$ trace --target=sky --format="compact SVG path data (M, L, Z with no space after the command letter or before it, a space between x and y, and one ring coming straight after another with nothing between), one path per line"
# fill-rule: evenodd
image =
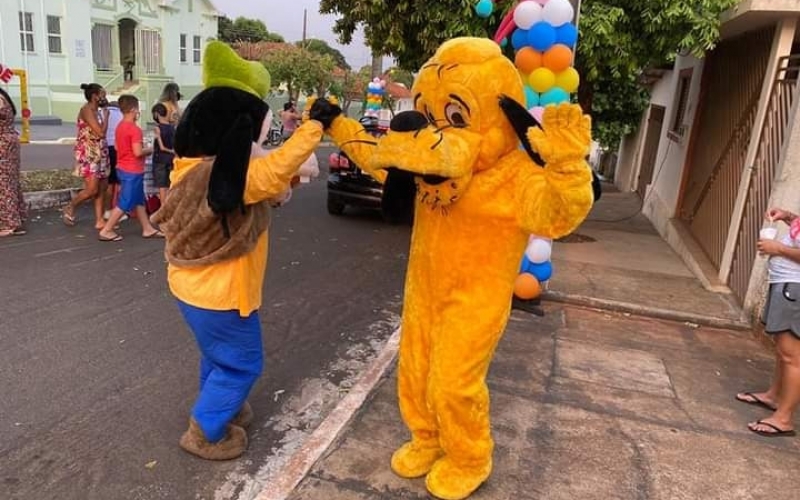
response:
M302 39L304 7L308 11L307 32L307 37L320 39L325 41L344 55L351 67L357 69L371 63L370 49L364 44L363 35L360 31L354 32L352 44L345 46L339 44L332 30L336 17L328 15L323 16L319 12L319 0L214 0L215 8L230 18L241 16L259 19L265 23L269 31L277 33L284 37L287 42L294 42Z

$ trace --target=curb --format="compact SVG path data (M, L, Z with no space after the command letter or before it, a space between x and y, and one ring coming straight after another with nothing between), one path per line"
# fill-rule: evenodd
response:
M75 137L66 137L52 140L31 140L26 144L33 145L74 145L76 141Z
M744 320L736 320L706 316L698 314L630 303L626 302L595 298L591 297L554 291L547 291L542 294L542 299L548 301L612 311L665 320L688 323L711 327L745 331L752 331L752 325Z
M29 210L40 210L52 208L56 208L69 203L73 196L81 190L77 188L69 188L58 190L29 192L23 193L24 201Z
M344 397L285 464L265 481L265 485L254 500L286 500L307 475L315 463L322 457L338 438L361 408L376 386L383 378L395 360L399 347L400 327L392 334L379 354L362 373L358 380Z

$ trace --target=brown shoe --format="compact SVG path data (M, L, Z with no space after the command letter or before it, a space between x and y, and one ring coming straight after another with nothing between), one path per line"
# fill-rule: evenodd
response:
M218 442L212 443L207 440L202 430L194 419L190 417L189 428L182 436L179 443L181 448L187 452L207 460L229 460L241 456L247 447L248 441L246 433L241 427L234 425L228 425L226 436Z
M235 417L231 424L247 429L251 425L254 418L254 414L250 404L246 400L239 412Z

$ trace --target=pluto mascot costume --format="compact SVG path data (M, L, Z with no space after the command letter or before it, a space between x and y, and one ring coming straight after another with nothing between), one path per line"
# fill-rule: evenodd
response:
M384 211L415 210L413 232L406 280L398 374L398 398L403 419L412 437L393 454L391 465L395 473L407 479L427 475L426 485L431 495L449 500L466 498L489 477L492 467L493 442L490 433L488 389L485 380L491 359L509 317L513 285L529 234L556 239L572 232L588 214L593 203L592 172L584 159L590 148L590 120L577 105L566 104L545 108L541 125L518 103L524 101L523 86L518 72L493 41L480 38L457 38L444 43L420 71L412 89L415 110L400 113L392 120L388 134L376 141L354 120L338 116L328 132L354 162L379 178L388 173L384 188Z
M321 140L324 126L329 124L341 110L322 100L310 110L309 118L282 147L267 154L260 146L272 123L269 107L263 100L270 88L270 76L262 64L243 60L228 46L220 42L210 42L206 48L203 66L204 89L189 104L176 131L174 171L171 175L172 186L165 204L152 218L165 234L169 284L185 320L195 336L200 353L199 394L192 410L188 429L180 439L180 446L188 452L208 460L225 460L240 456L247 447L246 428L254 416L246 400L253 384L261 374L263 362L261 328L258 312L262 299L262 289L267 259L270 202L285 197L293 177Z

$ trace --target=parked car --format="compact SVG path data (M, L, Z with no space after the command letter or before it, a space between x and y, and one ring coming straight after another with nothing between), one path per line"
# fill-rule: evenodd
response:
M341 150L331 154L329 158L329 174L327 184L327 211L333 215L342 215L348 206L352 206L380 211L383 187L381 183L363 171ZM375 137L380 137L386 133L386 129L380 126L377 117L369 117L365 116L359 120L366 130Z

